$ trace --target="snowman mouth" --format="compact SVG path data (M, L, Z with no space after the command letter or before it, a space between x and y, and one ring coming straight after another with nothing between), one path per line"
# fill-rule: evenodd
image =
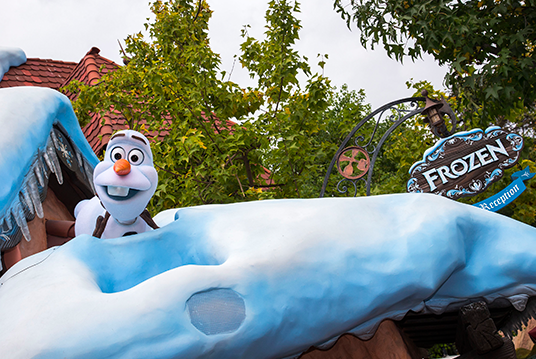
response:
M104 186L106 187L106 191L109 197L114 200L126 200L131 198L139 192L139 190L136 190L128 187L114 186Z

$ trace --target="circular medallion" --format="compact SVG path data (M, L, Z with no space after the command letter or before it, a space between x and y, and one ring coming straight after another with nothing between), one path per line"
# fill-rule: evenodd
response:
M344 149L338 154L337 159L337 168L339 173L344 177L348 179L358 179L364 176L368 172L370 165L370 159L367 152L363 148L359 146L351 146Z

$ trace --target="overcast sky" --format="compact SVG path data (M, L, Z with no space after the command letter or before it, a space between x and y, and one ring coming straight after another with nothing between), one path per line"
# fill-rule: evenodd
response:
M22 48L28 57L48 58L58 60L78 62L93 45L101 49L101 55L121 64L118 41L123 40L127 35L141 31L150 14L148 0L0 0L0 46L13 46ZM318 54L329 54L325 68L324 75L330 78L333 84L339 86L345 83L352 89L364 89L369 103L375 108L393 100L412 95L413 91L408 90L405 83L412 78L416 81L428 80L437 88L441 88L445 71L430 58L414 63L408 60L404 65L388 58L383 48L365 50L360 44L358 30L349 31L345 23L333 9L333 0L302 0L300 17L303 27L297 47L301 54L309 58L314 71L322 71L316 66ZM240 34L243 25L250 24L249 34L260 39L264 31L264 16L269 0L207 0L214 12L210 25L211 47L222 59L222 69L229 73L233 66L233 55L239 54ZM250 84L248 75L237 64L230 79L244 86Z

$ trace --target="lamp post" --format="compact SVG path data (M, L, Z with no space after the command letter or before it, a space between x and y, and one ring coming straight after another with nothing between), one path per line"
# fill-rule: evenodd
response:
M432 100L428 97L428 90L422 90L421 93L425 100L425 107L422 112L426 117L425 122L429 123L432 131L436 136L443 138L450 136L455 130L456 121L455 116L452 110L449 105L444 98L440 101L436 101ZM447 128L443 116L445 114L449 116L453 125L451 133Z

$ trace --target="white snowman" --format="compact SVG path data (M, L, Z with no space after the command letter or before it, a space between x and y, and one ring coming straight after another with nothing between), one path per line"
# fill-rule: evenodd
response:
M149 143L146 137L137 131L129 130L122 130L113 135L108 144L104 159L95 167L93 179L97 195L93 199L81 201L75 208L75 235L88 234L101 238L113 238L145 232L157 227L146 209L147 204L155 192L158 181L158 175L153 165L153 158Z

